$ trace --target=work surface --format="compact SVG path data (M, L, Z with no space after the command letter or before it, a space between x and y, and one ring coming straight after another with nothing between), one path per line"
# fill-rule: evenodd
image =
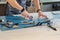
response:
M34 27L30 28L22 29L17 30L9 31L0 32L0 40L60 40L60 31L54 31L44 26L40 26L38 27ZM59 28L58 30L60 30Z
M46 26L40 26L27 28L20 29L14 30L4 31L0 31L0 40L60 40L60 20L58 16L57 18L55 17L57 19L53 20L55 24L54 25L55 29L56 27L58 31L55 31L51 29ZM50 20L51 18L50 17L52 16L49 16ZM56 12L55 11L55 13L56 13ZM54 13L54 15L55 15L55 14Z

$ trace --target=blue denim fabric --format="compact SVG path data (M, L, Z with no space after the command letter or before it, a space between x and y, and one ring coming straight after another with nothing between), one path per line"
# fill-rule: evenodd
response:
M10 7L12 6L8 4L7 11L6 10L6 15L18 14L22 13L20 12L18 12L20 11L16 9L12 7ZM23 9L26 9L26 0L16 0L19 4L20 5L25 8Z

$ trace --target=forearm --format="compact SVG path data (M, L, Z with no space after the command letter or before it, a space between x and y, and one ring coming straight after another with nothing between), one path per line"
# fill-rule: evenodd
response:
M36 10L41 9L40 6L39 0L33 0L34 2L34 3Z
M11 6L19 10L22 10L24 8L18 4L16 0L6 0Z

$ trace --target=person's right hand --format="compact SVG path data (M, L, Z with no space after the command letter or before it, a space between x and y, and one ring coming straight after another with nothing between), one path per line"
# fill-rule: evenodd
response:
M47 16L42 13L42 11L39 11L38 14L38 18L41 17L49 18Z

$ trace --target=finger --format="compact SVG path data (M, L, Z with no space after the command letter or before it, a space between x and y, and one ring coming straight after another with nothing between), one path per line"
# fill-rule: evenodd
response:
M41 16L47 18L49 18L47 16L43 15Z

